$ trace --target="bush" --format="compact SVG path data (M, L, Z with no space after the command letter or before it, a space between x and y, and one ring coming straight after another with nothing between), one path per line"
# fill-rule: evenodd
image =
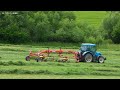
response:
M96 39L96 44L102 44L104 42L104 38L102 36L98 36Z
M112 38L113 42L119 44L120 42L120 19L116 26L114 26L113 31L111 35L112 35Z
M92 36L88 38L88 37L85 38L85 42L88 43L96 43L96 39Z
M120 13L119 12L115 13L117 12L113 12L112 15L104 19L103 23L103 27L105 31L106 35L105 33L105 38L107 39L111 39L112 41L113 42L109 41L109 40L106 42L113 43L111 42L118 43L120 43L120 38L119 40L120 36Z

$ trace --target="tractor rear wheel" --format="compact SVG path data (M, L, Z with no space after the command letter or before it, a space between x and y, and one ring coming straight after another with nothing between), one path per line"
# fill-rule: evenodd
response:
M88 53L86 55L85 53L84 60L86 62L92 62L93 58L92 54Z
M101 55L98 59L98 63L104 63L104 57L102 56Z

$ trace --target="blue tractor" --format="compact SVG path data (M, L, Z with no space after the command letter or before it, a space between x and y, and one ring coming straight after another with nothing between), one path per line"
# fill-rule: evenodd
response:
M86 43L82 43L79 51L77 55L79 63L80 62L92 62L105 63L103 62L107 59L104 57L103 57L101 53L96 51L97 50L96 45L97 44Z

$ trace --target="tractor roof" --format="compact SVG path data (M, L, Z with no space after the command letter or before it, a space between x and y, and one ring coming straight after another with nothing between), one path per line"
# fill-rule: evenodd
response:
M96 44L88 43L82 43L82 45L94 46L96 46Z

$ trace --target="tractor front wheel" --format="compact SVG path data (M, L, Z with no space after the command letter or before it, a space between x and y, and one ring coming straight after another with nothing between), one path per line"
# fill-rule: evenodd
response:
M98 63L104 63L104 57L102 56L101 55L98 59Z
M84 60L86 62L92 62L93 58L92 54L88 53L86 55L85 53Z

